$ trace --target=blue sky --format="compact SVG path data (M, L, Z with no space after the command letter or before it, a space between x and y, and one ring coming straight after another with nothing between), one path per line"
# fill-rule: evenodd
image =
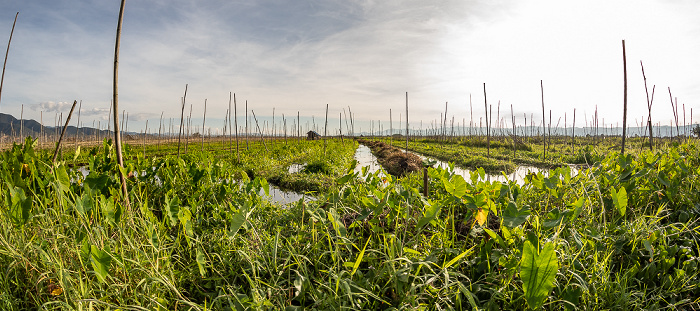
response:
M650 89L655 83L654 120L668 124L672 117L667 86L686 108L688 123L692 107L696 123L700 115L700 4L692 0L559 1L549 0L495 1L358 1L230 1L159 0L153 1L126 1L120 56L120 108L129 112L129 129L142 129L147 119L152 132L162 112L166 120L179 118L181 96L188 83L187 103L193 105L193 124L200 129L203 105L207 98L208 125L219 129L228 105L229 91L237 94L240 125L246 99L259 118L270 118L274 107L276 116L302 114L320 123L329 104L329 132L337 128L339 112L350 106L358 121L355 130L370 128L367 120L381 120L388 129L389 109L393 110L395 127L404 108L405 91L409 93L410 121L415 128L438 119L448 101L448 116L469 123L469 95L473 100L475 121L483 114L483 83L487 83L487 101L510 119L510 104L514 106L518 125L533 113L535 122L541 122L540 80L544 80L545 104L556 119L577 110L578 126L586 113L589 122L596 106L607 124L622 121L622 39L626 39L629 87L629 121L632 125L646 115L646 100L639 62L643 59ZM4 50L15 13L20 12L9 55L0 105L0 112L19 116L21 104L26 118L38 119L43 110L45 124L52 124L57 110L67 113L73 100L83 100L81 122L90 127L93 120L106 120L111 97L111 76L119 0L14 1L0 1L0 43Z

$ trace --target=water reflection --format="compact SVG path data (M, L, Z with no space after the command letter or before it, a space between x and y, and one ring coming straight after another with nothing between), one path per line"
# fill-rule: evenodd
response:
M525 177L530 173L537 173L541 172L545 175L548 175L549 171L548 169L542 169L531 166L518 166L513 173L504 176L503 174L485 174L486 181L497 182L505 182L514 181L520 185L524 184ZM355 158L359 163L355 171L360 173L363 166L369 166L369 172L373 173L380 169L381 167L376 158L372 153L370 148L364 145L360 144L355 154ZM424 155L409 151L410 152L415 154L425 161L434 161L437 163L434 165L443 168L449 168L449 163L435 159ZM454 166L454 172L459 175L460 175L466 180L470 180L472 170L461 168ZM570 167L572 176L576 175L579 171L576 166L571 165Z
M358 161L358 164L355 169L355 172L361 173L363 167L368 167L368 173L374 173L382 168L377 159L375 155L372 153L370 148L364 145L360 144L358 147L354 156L354 159ZM383 173L380 175L383 176Z
M288 173L292 174L301 172L302 171L303 171L307 164L305 163L302 164L296 163L292 164L288 167Z

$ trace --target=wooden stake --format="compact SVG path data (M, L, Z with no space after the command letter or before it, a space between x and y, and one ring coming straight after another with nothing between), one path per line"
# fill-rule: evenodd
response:
M256 126L260 135L264 146L267 152L269 152L269 151L265 142L264 136L259 126L258 120L257 119L255 115L253 110L251 108L251 112L253 115L254 119L256 123Z
M240 159L239 140L238 133L237 118L237 114L236 99L235 94L233 94L234 106L234 120L236 131L236 141L237 157L238 163L240 163Z
M8 42L8 44L5 57L2 71L2 75L0 78L0 99L1 97L3 84L4 82L4 77L6 65L10 47L11 41L15 27L16 22L19 12L17 12L14 20L10 36Z
M649 146L650 150L653 150L653 137L652 124L651 111L655 89L655 85L653 86L651 100L650 100L648 92L647 84L642 61L640 59L640 63L643 76L644 80L646 96L647 100L648 112L648 120L647 120L649 132Z
M180 149L182 132L183 128L184 116L184 110L186 102L186 94L188 85L186 83L186 86L183 98L182 97L181 117L181 122L178 137L178 158L180 158Z
M406 145L405 152L406 156L408 152L409 132L409 113L408 98L408 94L406 91Z
M66 122L63 128L54 152L54 154L52 158L52 163L55 163L57 158L58 153L64 135L69 123L70 119L75 107L77 104L77 99L73 104L71 109L66 120Z
M543 122L542 120L543 128L543 147L544 145L543 152L543 159L546 160L546 152L547 148L546 135L546 127L545 129L546 121L545 110L544 106L543 87L543 82L541 79L541 100L542 104Z
M626 41L622 40L623 60L624 83L624 88L623 121L622 144L621 150L621 154L624 155L625 153L626 128L627 116L627 80L626 61L625 42Z
M115 135L115 141L118 165L122 168L124 168L121 145L121 138L118 126L118 64L121 29L123 18L123 13L125 5L125 0L121 0L116 37L114 62L113 81L113 103ZM120 168L119 172L122 189L122 193L127 207L130 207L130 203L125 176Z
M485 118L487 134L487 157L490 157L490 136L489 115L488 109L487 100L486 90L485 83L483 83L484 91L485 112Z
M326 110L325 118L324 131L324 138L323 136L324 144L324 156L326 155L327 141L327 134L328 116L328 109L329 105L327 103Z
M206 116L207 103L207 99L205 99L204 106L203 123L202 132L201 139L202 137L201 144L201 150L203 153L204 149L204 139Z

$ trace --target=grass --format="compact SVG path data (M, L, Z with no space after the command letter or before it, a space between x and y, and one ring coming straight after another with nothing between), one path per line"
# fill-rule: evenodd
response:
M51 165L44 154L34 152L29 143L4 152L1 157L0 212L0 307L4 310L46 309L51 310L212 310L343 309L398 310L477 309L482 310L519 309L699 309L698 266L700 251L700 149L696 141L655 151L622 156L612 152L573 177L568 167L530 175L523 185L485 181L475 173L466 180L446 169L429 169L430 195L421 195L422 179L417 173L398 177L356 173L351 164L343 169L329 191L320 194L315 202L299 202L287 207L266 202L257 194L268 186L265 178L240 176L240 166L218 153L194 153L182 157L126 158L128 172L141 172L128 179L131 206L122 206L114 157L108 145L87 159L91 173L86 177L62 163ZM546 273L530 270L530 260L557 268ZM554 257L544 257L547 248L553 249Z

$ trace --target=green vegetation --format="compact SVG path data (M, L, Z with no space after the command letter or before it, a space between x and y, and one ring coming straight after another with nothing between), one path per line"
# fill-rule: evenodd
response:
M195 155L199 156L204 152L209 156L235 164L233 169L245 171L252 178L258 176L264 178L283 189L301 192L311 191L316 192L325 192L333 186L335 179L341 176L352 161L357 144L354 140L341 140L313 141L292 139L286 140L282 139L266 140L266 144L259 140L253 140L246 146L245 142L239 143L240 161L239 163L235 140L220 139L206 141L203 146L200 141L194 142L189 142L186 149L184 139L179 150L183 156ZM151 143L143 145L137 140L129 144L124 144L125 156L135 160L145 154L148 159L177 155L178 151L177 142L164 142L160 144ZM65 147L61 157L70 166L84 166L88 164L91 156L104 150L103 146L80 147L76 149L72 144ZM293 165L305 165L305 169L297 173L289 173L289 167ZM46 153L53 153L49 149L40 151Z
M465 179L449 170L429 169L429 196L422 196L422 178L414 173L401 178L356 172L350 164L331 188L313 201L284 206L267 203L257 193L269 187L264 177L251 178L230 159L213 153L193 153L180 157L127 158L126 165L131 206L124 206L118 184L118 170L109 143L88 155L89 173L86 177L63 162L53 165L29 143L5 151L0 158L0 269L0 309L102 310L257 310L300 309L327 310L446 309L513 310L546 308L551 310L600 309L700 309L699 271L700 241L700 148L696 142L623 156L610 152L573 177L568 166L528 176L523 185L485 181L483 168ZM309 170L327 171L324 164Z

